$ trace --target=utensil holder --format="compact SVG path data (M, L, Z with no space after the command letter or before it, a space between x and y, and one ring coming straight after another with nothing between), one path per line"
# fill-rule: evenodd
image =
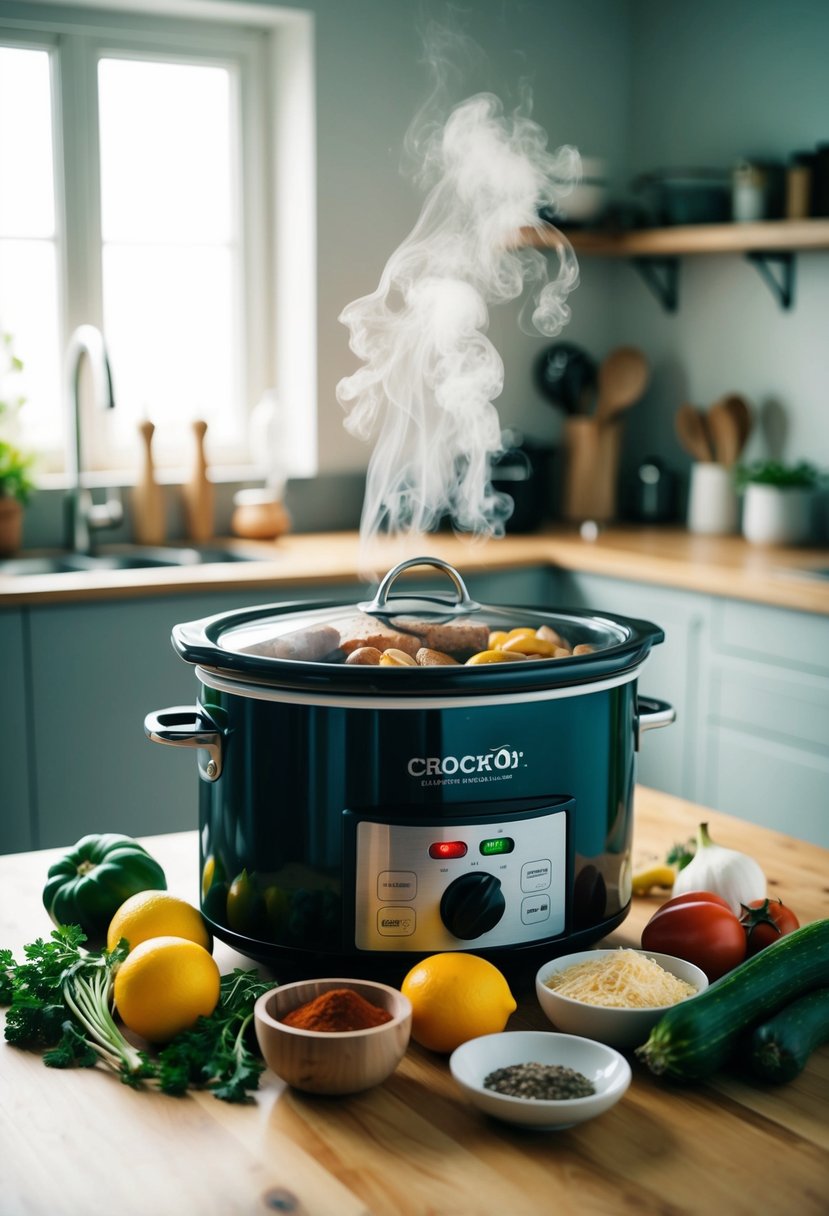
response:
M736 489L732 470L720 464L700 462L692 465L687 514L687 525L690 532L705 534L729 534L736 531L738 510Z
M565 443L565 469L562 505L562 514L565 519L576 522L591 520L605 522L614 518L617 508L617 485L623 426L619 420L602 424L593 417L579 417L567 418L564 429Z

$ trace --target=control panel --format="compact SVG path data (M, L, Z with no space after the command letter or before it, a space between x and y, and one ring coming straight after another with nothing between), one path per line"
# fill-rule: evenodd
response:
M363 950L429 952L476 947L497 947L530 943L563 933L565 926L567 870L567 807L559 803L513 820L482 816L479 821L462 820L431 825L360 820L356 828L355 946Z

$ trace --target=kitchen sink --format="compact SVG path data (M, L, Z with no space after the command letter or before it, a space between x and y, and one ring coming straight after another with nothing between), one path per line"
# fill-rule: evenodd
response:
M11 576L50 575L68 573L129 570L165 567L187 567L215 563L238 562L261 560L259 555L234 549L183 547L153 547L133 546L122 550L90 554L77 553L66 551L51 555L23 557L0 561L0 575Z

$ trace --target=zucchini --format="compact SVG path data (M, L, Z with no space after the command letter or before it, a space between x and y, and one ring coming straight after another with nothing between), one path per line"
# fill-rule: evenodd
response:
M756 1026L748 1042L747 1061L752 1073L761 1080L774 1083L784 1083L792 1080L803 1070L812 1052L823 1043L829 1041L829 986L811 991L785 1006L772 1018Z
M647 1042L636 1049L636 1053L655 1074L678 1080L696 1081L709 1076L728 1060L745 1030L813 988L829 985L829 918L799 928L739 965L700 994L669 1009L653 1028Z

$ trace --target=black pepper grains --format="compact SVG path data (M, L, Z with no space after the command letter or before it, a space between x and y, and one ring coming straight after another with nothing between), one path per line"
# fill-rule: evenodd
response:
M504 1067L491 1072L484 1080L483 1087L507 1096L538 1100L555 1100L579 1098L592 1095L596 1092L593 1083L581 1073L563 1066L529 1062Z

